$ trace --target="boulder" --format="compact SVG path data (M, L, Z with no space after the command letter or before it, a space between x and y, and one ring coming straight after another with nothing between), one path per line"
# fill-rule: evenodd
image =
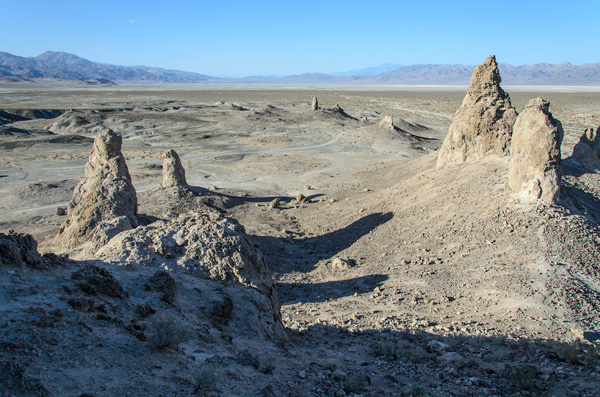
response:
M72 198L68 205L67 216L54 239L52 249L71 251L77 250L79 256L83 258L91 256L114 236L122 231L138 226L136 192L131 180L126 163L121 151L122 137L111 130L105 130L97 135L85 169L85 176L75 188Z
M462 104L455 115L447 136L439 152L437 163L437 167L453 164L458 164L468 161L477 160L490 155L504 156L508 154L513 127L517 116L516 110L512 107L509 96L500 86L501 79L495 57L491 54L482 64L476 67L471 78L470 84Z
M181 163L180 159L178 155L175 151L171 149L163 153L163 179L162 186L164 187L183 186L187 185L185 175L185 171Z
M560 121L556 120L549 111L549 102L539 97L529 101L524 111L519 115L514 126L511 147L511 158L509 168L509 186L513 192L520 193L529 198L539 199L548 204L557 203L560 184L561 145L564 134Z

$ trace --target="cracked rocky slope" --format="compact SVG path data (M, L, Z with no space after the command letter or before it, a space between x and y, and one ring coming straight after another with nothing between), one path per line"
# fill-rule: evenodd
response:
M598 354L600 288L599 172L568 158L584 129L598 125L598 94L542 93L565 128L561 204L523 203L508 190L509 158L492 156L473 162L436 169L437 151L465 92L319 92L319 104L330 112L311 111L312 91L137 92L91 91L64 92L58 100L50 92L7 93L2 108L17 108L25 95L39 108L86 107L92 128L109 127L124 135L123 150L138 197L140 226L116 236L100 255L79 262L51 255L2 265L0 381L7 395L140 395L340 395L596 395L600 382ZM56 231L64 216L56 214L56 207L65 206L81 176L94 134L78 119L70 124L63 119L33 118L2 138L2 231L31 232L39 241ZM188 245L184 253L170 242L186 240L177 231L216 233L224 241L244 241L251 258L260 248L279 294L283 331L277 328L278 315L270 315L269 283L261 270L255 284L201 276L178 264L189 260L191 249L219 251L219 245ZM161 154L170 148L178 151L189 186L161 188ZM158 350L154 337L166 318L190 331L179 343ZM507 92L518 112L536 94ZM31 252L28 243L19 251L18 238L9 236L3 252ZM53 124L61 126L51 138L38 132ZM50 142L57 137L71 137L69 127L81 138ZM385 115L391 115L396 129L386 128ZM338 102L351 119L334 110Z

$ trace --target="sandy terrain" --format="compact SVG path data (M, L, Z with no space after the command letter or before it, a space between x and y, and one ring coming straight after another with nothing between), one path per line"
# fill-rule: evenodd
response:
M562 207L520 203L507 189L508 159L497 158L435 170L436 153L464 96L464 90L370 90L191 88L118 87L114 88L42 90L4 89L0 101L0 109L11 114L38 109L35 119L0 124L0 232L17 231L31 234L40 242L55 232L65 217L56 215L57 207L65 207L83 171L97 128L106 126L124 136L123 150L139 199L140 213L154 216L164 209L150 190L161 182L161 152L175 148L186 170L187 181L201 199L172 204L175 212L210 206L239 221L262 249L277 286L289 342L206 343L190 362L185 349L172 352L153 374L140 375L139 385L126 381L115 368L96 375L87 373L70 389L61 389L61 375L43 369L43 358L26 361L52 393L107 395L115 393L188 394L194 389L184 375L167 374L172 367L195 371L206 360L218 367L222 377L211 393L218 395L451 395L597 395L600 382L598 354L600 293L600 178L598 172L584 172L567 160L584 129L600 125L600 92L534 92L529 88L509 93L518 112L531 97L542 96L550 101L552 114L564 124L563 152L565 183ZM275 369L263 372L239 362L240 346L272 359ZM397 130L391 131L378 124L386 116L392 116ZM63 115L46 119L38 110L59 109ZM313 94L318 97L321 111L310 110ZM94 375L98 381L86 390L79 388ZM283 202L279 209L268 205L275 197ZM126 370L144 371L132 363ZM310 202L297 202L299 193Z

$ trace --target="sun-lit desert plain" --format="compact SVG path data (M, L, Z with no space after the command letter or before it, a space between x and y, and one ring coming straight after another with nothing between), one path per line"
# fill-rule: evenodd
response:
M0 89L0 231L7 239L26 232L37 241L41 258L0 261L0 378L8 395L215 395L246 396L597 395L600 388L600 230L600 157L585 164L569 158L585 130L600 126L600 89L570 87L503 87L519 115L531 98L544 97L563 128L561 189L556 203L525 199L508 187L510 156L491 156L436 168L438 153L468 87L107 86L101 87L10 85ZM87 174L86 167L96 136L110 129L123 139L121 149L137 198L137 219L118 229L106 219L85 225L95 245L81 244L63 224L76 225L74 189ZM163 187L163 154L173 148L181 160L187 184ZM2 258L21 258L13 243L0 243ZM104 227L118 231L97 236L92 229Z

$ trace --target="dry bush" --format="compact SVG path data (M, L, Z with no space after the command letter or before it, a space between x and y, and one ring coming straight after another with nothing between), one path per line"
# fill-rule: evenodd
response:
M191 339L192 334L185 325L181 323L175 318L171 316L158 316L153 319L150 328L150 336L147 342L155 349L176 348L179 344Z

